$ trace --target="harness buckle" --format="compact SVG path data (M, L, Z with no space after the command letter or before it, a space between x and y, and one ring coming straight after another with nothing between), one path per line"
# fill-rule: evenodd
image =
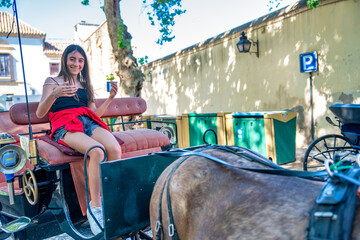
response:
M331 220L337 220L338 216L332 212L315 212L314 215L316 217L331 218Z
M156 232L158 232L161 226L161 224L159 220L156 222L155 231Z
M168 232L170 237L174 236L174 224L170 224L168 227Z

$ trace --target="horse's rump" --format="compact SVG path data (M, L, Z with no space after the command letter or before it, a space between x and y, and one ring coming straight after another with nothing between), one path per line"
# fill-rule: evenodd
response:
M306 229L309 223L309 215L316 197L322 187L321 183L300 178L258 173L229 167L214 162L202 157L191 156L178 167L172 176L170 186L171 207L175 225L179 238L188 240L193 239L306 239ZM220 149L215 148L201 151L204 153L218 158L237 166L253 168L267 168L256 161L251 161L246 157L236 155ZM182 157L168 167L162 174L155 185L150 206L151 225L153 230L159 214L159 198L162 186L170 172L182 159ZM164 230L163 239L170 239L168 235L169 216L165 188L162 199L162 226Z

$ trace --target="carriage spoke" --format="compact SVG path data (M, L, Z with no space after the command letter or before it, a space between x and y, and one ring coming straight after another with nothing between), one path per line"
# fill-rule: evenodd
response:
M329 149L328 145L326 141L326 139L322 140L324 141L324 145L326 149ZM332 159L331 152L330 151L326 151L327 155L328 153L328 158Z
M322 153L322 152L316 145L314 146L318 151L318 152ZM325 159L326 157L326 155L322 154Z
M334 159L336 152L335 153L336 142L337 138L335 136L334 141L334 146L333 144L334 149L333 154L331 159Z

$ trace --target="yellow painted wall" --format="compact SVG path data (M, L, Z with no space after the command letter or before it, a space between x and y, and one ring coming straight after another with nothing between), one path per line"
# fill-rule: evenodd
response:
M316 9L307 8L305 1L301 1L291 6L224 33L142 67L145 74L150 71L150 76L146 79L142 92L142 96L147 102L148 107L147 114L178 114L195 112L200 113L292 110L298 112L297 119L297 147L306 147L310 141L310 91L308 73L300 73L299 54L308 52L317 51L319 70L313 74L313 85L315 132L315 138L328 133L338 133L337 129L326 123L325 116L333 116L328 107L335 103L360 103L360 83L359 79L360 71L360 26L359 22L360 0L322 0ZM248 37L259 41L260 55L258 59L255 54L240 54L236 48L236 44L239 40L241 31L245 31Z

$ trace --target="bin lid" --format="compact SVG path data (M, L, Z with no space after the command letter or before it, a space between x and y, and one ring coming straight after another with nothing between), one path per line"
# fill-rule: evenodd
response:
M189 113L188 116L191 117L217 117L217 113Z
M289 112L287 111L265 111L263 112L238 112L232 113L232 117L237 118L241 118L256 117L254 118L259 117L257 118L264 117L266 115L277 114L281 113L281 114Z
M179 115L168 115L164 114L162 115L157 115L153 116L156 118L167 119L177 119L175 118Z

